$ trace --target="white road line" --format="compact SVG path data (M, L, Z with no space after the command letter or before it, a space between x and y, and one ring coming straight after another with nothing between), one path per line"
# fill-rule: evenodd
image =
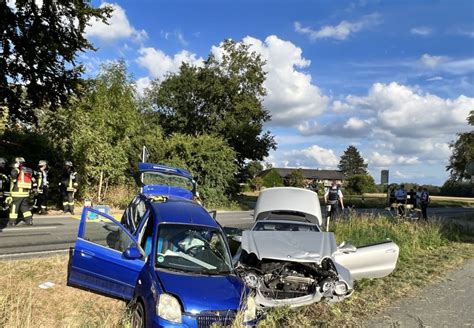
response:
M52 254L59 253L65 253L69 251L69 249L62 249L60 250L41 251L33 252L18 253L6 254L0 255L0 259L5 258L16 258L34 255Z
M45 230L54 229L58 228L55 226L51 226L53 227L38 227L20 228L5 228L3 231L3 233L11 232L16 231L24 231L41 230Z

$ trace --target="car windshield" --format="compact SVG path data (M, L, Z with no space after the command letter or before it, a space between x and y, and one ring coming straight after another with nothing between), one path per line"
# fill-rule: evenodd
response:
M295 223L289 222L264 221L259 221L255 226L253 230L256 231L316 231L316 232L320 231L316 225L304 224Z
M157 172L142 172L142 181L144 185L156 185L171 186L181 188L186 190L193 191L194 185L192 180L188 178L172 174L168 174Z
M171 270L200 274L227 274L231 272L232 268L230 257L222 234L219 230L210 227L191 225L183 225L161 224L159 228L157 252L156 263L156 267Z

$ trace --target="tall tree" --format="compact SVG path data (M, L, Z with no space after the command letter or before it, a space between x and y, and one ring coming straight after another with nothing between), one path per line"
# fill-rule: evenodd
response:
M297 169L292 171L288 179L288 185L294 187L299 187L301 188L305 186L304 177L302 173L301 169Z
M80 88L80 78L83 68L76 63L77 52L93 49L92 45L84 36L85 29L90 19L99 19L105 21L110 16L111 8L106 6L101 8L93 8L88 0L57 0L29 1L23 0L9 1L1 0L0 5L0 101L1 118L5 115L4 105L8 108L9 120L13 122L20 121L28 123L36 123L36 115L34 109L45 105L52 109L65 104L71 94L76 94Z
M368 166L360 154L358 150L355 146L352 145L347 148L342 156L338 165L339 170L343 172L348 178L356 174L368 174L367 169Z
M449 160L449 163L446 170L450 172L450 180L459 181L465 179L470 179L470 176L465 170L466 165L469 161L474 160L474 130L467 132L458 134L457 140L451 143L450 146L452 148L453 152ZM474 111L471 111L467 119L470 126L474 126Z
M201 67L197 67L183 64L178 73L170 75L161 82L156 80L149 92L148 96L156 112L157 120L164 129L165 134L180 133L195 135L206 134L213 134L221 136L236 151L238 164L242 167L246 159L261 160L268 155L269 150L277 148L273 137L268 131L263 133L263 124L270 120L270 115L264 107L262 102L266 91L263 85L265 78L265 73L263 69L264 61L254 52L250 51L249 46L235 41L225 40L220 48L221 57L217 58L211 54Z

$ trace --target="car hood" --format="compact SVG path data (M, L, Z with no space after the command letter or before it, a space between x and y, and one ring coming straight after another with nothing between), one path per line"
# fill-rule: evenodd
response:
M193 313L199 313L203 311L220 310L238 310L245 290L244 285L240 278L234 275L216 276L198 275L164 271L165 270L156 270L156 273L161 281L165 292L175 295L181 300L185 312Z
M241 247L248 253L254 253L259 260L266 259L299 262L314 262L318 263L323 259L331 256L337 249L335 238L333 232L318 232L296 231L243 231Z

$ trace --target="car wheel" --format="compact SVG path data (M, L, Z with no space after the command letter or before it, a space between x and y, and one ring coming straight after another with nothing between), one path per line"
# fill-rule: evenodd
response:
M143 305L140 301L137 301L133 309L131 317L131 328L145 328L145 311Z

